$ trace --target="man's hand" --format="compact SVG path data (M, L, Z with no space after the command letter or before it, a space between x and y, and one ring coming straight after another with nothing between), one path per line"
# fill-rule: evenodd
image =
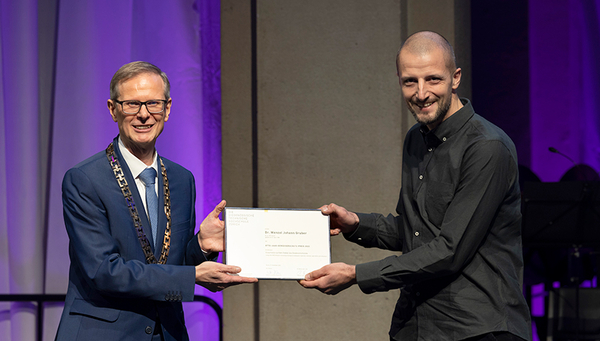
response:
M224 222L219 218L219 214L223 211L226 205L226 201L222 200L208 216L203 221L200 226L200 230L198 234L198 240L201 249L207 253L224 251Z
M344 290L357 283L356 278L355 266L342 263L334 263L325 266L306 275L304 280L300 280L299 283L306 288L315 288L322 292L330 295L334 295Z
M358 216L354 213L347 210L343 207L337 205L333 203L322 206L320 209L323 215L330 215L330 235L334 236L340 233L350 233L355 231L358 226L359 222Z
M214 292L220 291L230 286L246 283L255 283L259 280L255 278L243 277L235 275L241 271L241 268L235 266L222 264L216 262L206 261L195 267L196 273L195 279L196 283Z

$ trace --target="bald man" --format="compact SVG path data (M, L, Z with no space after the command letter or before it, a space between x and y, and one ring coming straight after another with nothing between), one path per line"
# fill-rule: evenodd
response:
M530 313L522 292L522 278L523 268L521 238L520 194L516 151L513 142L502 130L475 113L470 101L456 95L461 79L461 69L457 68L452 47L440 34L426 31L413 34L403 43L396 60L400 86L407 105L417 122L408 132L403 145L402 187L396 210L398 216L391 215L354 213L333 203L320 208L331 220L331 235L343 234L346 239L362 246L401 251L401 255L358 265L335 263L309 273L300 283L304 287L317 289L328 294L335 294L355 284L365 293L402 289L392 320L389 340L531 340Z

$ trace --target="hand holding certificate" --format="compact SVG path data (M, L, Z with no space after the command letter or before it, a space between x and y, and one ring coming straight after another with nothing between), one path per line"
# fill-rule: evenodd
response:
M225 208L224 220L225 224L225 240L226 244L225 263L239 266L242 270L238 275L263 279L289 279L294 280L303 279L308 272L323 267L331 262L329 230L329 217L322 215L320 210L272 209L244 208Z
M200 230L198 234L198 243L208 260L201 263L195 266L195 278L196 284L200 285L214 292L222 290L230 286L246 283L252 283L257 282L256 278L245 277L237 275L240 271L239 267L232 265L226 265L214 261L217 257L213 252L220 252L224 250L224 222L218 218L223 211L227 202L223 199L207 216L200 225Z
M307 274L304 279L299 281L299 284L306 288L313 288L330 295L334 295L348 288L357 283L356 276L356 266L343 263L334 263L322 267ZM333 203L327 205L323 205L320 209L323 214L330 217L331 228L330 232L332 236L341 233L351 233L355 231L359 224L359 219L357 215Z

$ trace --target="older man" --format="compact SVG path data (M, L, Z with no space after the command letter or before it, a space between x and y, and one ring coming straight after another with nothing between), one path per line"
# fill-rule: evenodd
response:
M69 252L71 261L66 301L56 340L188 340L181 301L193 301L195 282L213 291L221 290L231 285L256 281L256 279L236 276L240 268L214 262L218 251L223 251L223 223L218 217L226 202L221 202L201 224L199 233L195 236L195 185L193 175L181 166L157 154L155 144L169 118L172 102L168 77L157 67L147 62L135 62L124 65L116 72L111 82L108 108L113 120L118 123L119 134L105 150L83 161L68 171L63 180L63 200L65 224L70 241Z
M366 293L401 288L401 295L393 313L390 340L531 340L530 314L521 289L523 265L522 261L520 199L516 150L511 140L503 131L475 113L469 100L458 98L457 91L461 78L461 69L457 68L452 47L442 36L433 32L420 32L408 37L397 55L397 67L400 86L407 105L418 123L408 131L403 148L402 188L396 210L399 216L375 214L355 214L335 204L322 206L321 211L331 217L332 235L343 233L347 239L363 246L402 251L402 255L354 266L342 263L331 264L307 274L301 285L334 294L356 283Z

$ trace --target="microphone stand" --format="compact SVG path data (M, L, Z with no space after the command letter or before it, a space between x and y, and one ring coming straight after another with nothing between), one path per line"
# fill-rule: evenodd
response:
M579 340L580 336L580 280L579 275L582 270L580 267L580 245L573 245L569 253L569 265L568 267L571 272L569 280L575 284L575 328L576 336L575 340ZM583 174L580 167L575 161L565 154L562 153L553 147L549 147L548 150L553 153L559 154L567 159L572 163L579 173ZM585 185L582 195L584 197L589 196L585 193L590 191ZM581 224L579 217L578 218L577 225Z

